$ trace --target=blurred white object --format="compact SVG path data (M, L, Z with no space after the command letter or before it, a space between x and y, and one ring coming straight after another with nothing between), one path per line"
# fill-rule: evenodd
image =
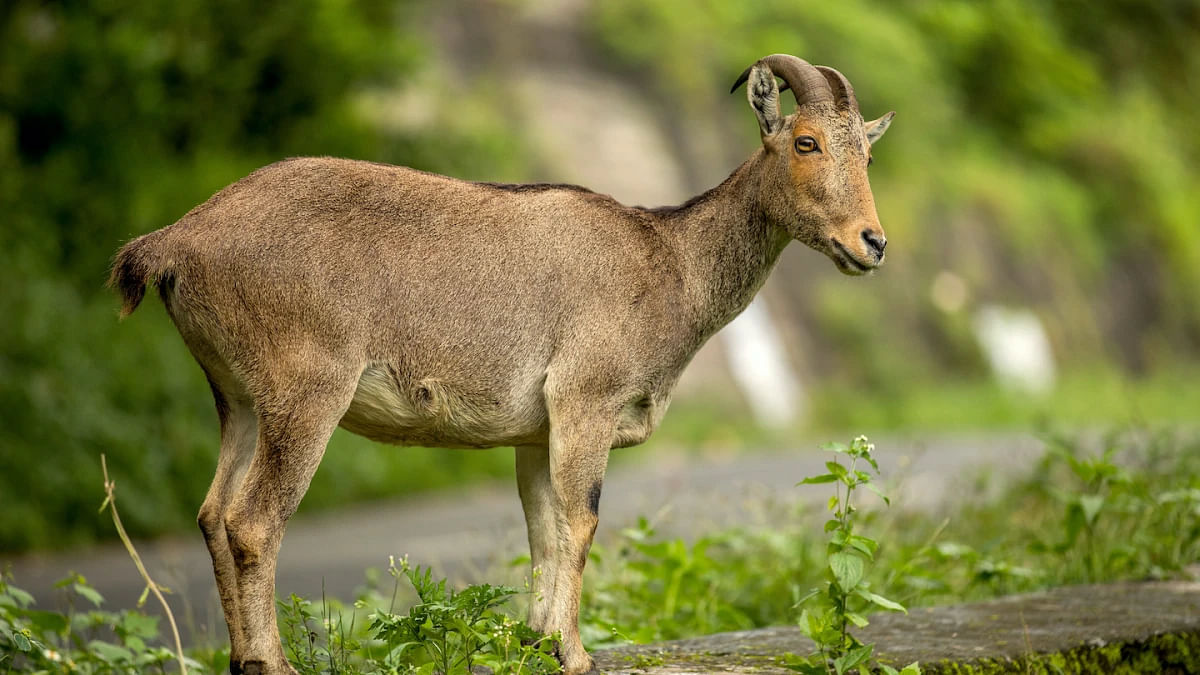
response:
M1048 339L1040 321L1030 310L1005 308L988 304L978 311L974 317L973 326L976 336L997 378L1006 386L1031 393L1044 393L1054 385L1056 370Z
M762 301L756 298L744 312L723 329L722 336L731 373L759 423L769 427L785 427L795 422L802 412L803 398L801 386L788 360L776 330Z

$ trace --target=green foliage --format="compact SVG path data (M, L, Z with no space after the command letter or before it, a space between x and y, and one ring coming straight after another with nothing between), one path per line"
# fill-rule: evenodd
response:
M518 592L506 586L474 585L456 591L443 580L435 581L429 571L410 567L406 560L388 568L397 584L406 579L419 598L406 614L396 614L381 596L363 597L346 613L336 601L321 601L319 615L311 601L294 596L279 602L279 622L286 655L302 675L337 673L345 675L374 675L423 674L466 675L483 666L497 675L557 673L561 670L555 656L558 638L541 634L499 610ZM87 600L90 610L61 613L34 609L32 596L13 585L8 577L0 578L0 667L4 672L41 673L68 671L89 674L122 675L174 671L177 665L173 650L155 643L160 639L158 619L136 610L113 612L99 610L104 598L76 574L58 582L71 599ZM229 663L228 650L191 650L185 657L188 673L224 673Z
M856 428L930 430L1001 428L1020 429L1088 427L1125 424L1139 426L1187 423L1194 418L1194 410L1200 409L1200 387L1195 386L1200 369L1186 368L1130 381L1111 368L1099 366L1084 372L1064 373L1051 396L1041 397L999 388L992 383L967 377L948 377L931 386L916 384L910 387L866 389L839 382L822 388L820 396L814 398L813 422L827 432Z
M862 581L908 607L967 602L1062 585L1119 580L1180 577L1200 559L1200 436L1171 430L1128 432L1086 442L1051 436L1045 456L1025 476L1003 490L990 489L983 477L963 476L961 489L972 498L954 501L949 517L899 509L864 508L853 512L852 537L868 531L889 533L867 557L871 545L862 540L839 536L836 546L822 534L822 520L807 512L774 518L770 528L729 530L706 535L693 543L657 536L647 524L624 532L618 547L595 547L587 577L581 630L590 648L630 641L642 643L794 622L796 605L813 586L839 591L830 553L844 553L862 560ZM852 594L845 612L863 616L869 599ZM854 562L839 568L848 587L858 573ZM840 482L832 469L818 481ZM857 480L858 475L844 468L846 477Z
M784 534L732 530L698 538L692 544L678 538L662 539L644 517L635 527L623 530L620 544L614 551L598 544L592 547L582 603L581 635L588 646L594 648L633 642L644 643L765 625L795 601L785 573L811 560L811 552L794 549ZM745 594L746 587L766 583L773 591Z
M471 585L459 592L447 587L446 580L434 581L430 571L411 567L404 559L398 569L394 564L389 568L393 576L406 576L420 599L404 616L379 611L372 617L370 626L374 637L381 642L385 655L377 664L379 672L470 673L475 666L483 666L498 674L519 673L553 673L561 670L555 656L558 638L543 636L519 621L495 611L518 591L506 586Z
M891 503L873 482L868 472L858 468L860 460L878 473L878 465L872 454L874 447L864 436L858 436L848 446L838 443L829 444L825 449L846 458L849 465L843 465L838 457L825 463L829 473L803 479L799 485L834 484L835 490L827 505L832 515L822 528L829 537L826 552L828 561L823 586L812 589L798 604L814 606L802 610L799 620L800 630L814 642L817 651L809 659L792 659L787 667L811 675L842 675L855 669L865 675L875 645L863 643L848 631L850 624L860 628L868 625L867 612L876 609L908 613L904 606L872 591L865 577L869 565L874 562L879 543L875 540L855 532L857 510L853 502L854 491L861 488L875 492L887 505ZM908 675L920 675L920 667L914 663L900 671ZM884 670L895 672L890 666L883 666Z
M34 597L14 585L5 574L0 580L0 668L7 672L49 673L66 671L88 674L137 675L147 672L165 672L177 669L176 655L170 648L154 644L159 634L158 619L136 610L113 612L101 610L103 597L80 575L72 575L58 582L57 587L66 593L71 609L64 613L35 609ZM219 672L227 662L227 655L211 652L197 653L187 659L188 671L198 673ZM87 608L81 611L75 608L78 602Z

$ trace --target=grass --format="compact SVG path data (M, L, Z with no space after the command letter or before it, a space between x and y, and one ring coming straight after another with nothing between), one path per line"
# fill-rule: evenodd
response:
M1156 427L1195 424L1200 404L1200 368L1186 366L1136 379L1102 367L1062 373L1053 389L1041 395L1006 389L989 380L976 378L940 378L935 381L905 381L883 386L869 386L854 382L827 384L813 391L804 421L795 428L770 431L756 426L748 411L735 400L690 400L674 405L645 448L650 452L666 447L700 451L717 446L723 449L773 445L795 445L795 438L818 439L899 431L947 431L1024 430L1047 427L1070 428Z
M1054 389L1040 396L1005 389L989 381L945 379L927 383L906 383L890 388L828 387L815 396L811 418L825 435L847 429L886 430L932 430L1028 429L1051 425L1060 428L1166 425L1195 423L1200 404L1200 373L1194 368L1182 368L1135 379L1103 368L1063 373Z
M1070 438L1049 437L1044 456L1025 476L987 500L953 504L941 513L863 507L854 530L880 542L865 580L876 591L911 607L964 602L1067 584L1181 577L1200 560L1200 439L1194 432L1169 429L1155 433L1142 431L1111 435L1096 449L1085 449ZM820 527L826 516L808 511L782 513L771 527L722 530L692 541L660 536L646 519L624 531L615 543L594 548L586 577L581 630L590 649L633 642L644 643L724 631L797 622L802 594L823 581L827 540ZM391 570L397 584L405 580L418 591L409 615L394 611L395 591L367 590L351 604L294 598L281 605L281 619L290 652L304 673L433 672L430 640L466 645L461 635L412 635L425 625L473 629L478 662L515 672L521 658L549 667L540 657L497 649L507 637L513 651L520 642L519 590L475 585L455 592L424 576L414 579L402 565ZM95 607L85 612L38 612L31 599L9 581L0 586L0 667L25 673L69 659L82 672L140 672L172 669L172 651L163 646L156 619L135 611L105 612L99 609L99 594L74 577L63 583L66 591ZM212 649L188 651L190 673L223 669L228 653ZM454 612L432 621L429 606L452 607L462 598L458 608L483 607L474 624ZM415 660L385 662L389 654L409 643ZM976 477L964 476L964 487L971 488ZM453 663L450 672L466 672Z

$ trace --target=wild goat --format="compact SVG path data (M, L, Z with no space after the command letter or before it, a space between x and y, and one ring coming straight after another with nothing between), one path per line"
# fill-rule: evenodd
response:
M894 113L864 124L851 85L838 71L778 53L755 63L740 76L759 124L763 145L722 184L676 208L634 209L577 186L472 183L395 166L330 158L291 159L270 165L227 187L170 226L130 241L116 256L110 282L123 295L123 317L138 307L148 285L155 284L184 341L208 377L219 414L221 441L215 478L199 512L230 634L232 673L294 673L280 646L274 607L275 564L285 526L305 492L336 426L386 443L479 448L513 445L535 576L529 625L546 632L561 631L560 659L567 674L594 670L577 630L582 573L597 523L602 481L610 449L642 443L659 424L681 371L704 342L748 305L787 243L794 238L824 253L846 274L865 274L883 263L885 244L867 177L872 144L884 134ZM795 114L780 113L778 76L797 97Z

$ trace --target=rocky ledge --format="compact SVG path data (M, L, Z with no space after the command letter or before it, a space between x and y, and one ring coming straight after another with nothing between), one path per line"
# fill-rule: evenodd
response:
M917 660L928 673L1200 673L1200 583L1179 581L1073 586L972 604L918 609L907 614L874 615L869 626L856 634L865 642L874 643L880 661L899 667ZM780 658L786 653L809 654L813 644L794 627L776 627L647 645L622 647L595 653L598 666L605 673L681 674L686 673L789 673Z

